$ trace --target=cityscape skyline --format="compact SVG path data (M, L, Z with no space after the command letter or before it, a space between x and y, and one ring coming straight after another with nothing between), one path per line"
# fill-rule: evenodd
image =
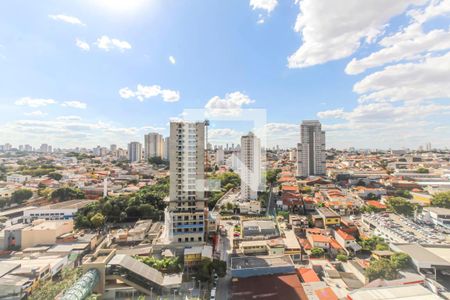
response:
M0 81L4 87L0 96L0 106L3 113L0 125L0 144L40 144L44 141L64 148L116 144L125 145L153 130L167 136L169 119L181 117L185 109L222 108L233 110L257 108L267 109L268 146L295 146L299 137L298 126L302 119L319 119L328 133L326 143L335 148L415 148L431 142L437 148L449 147L449 141L443 138L450 128L447 116L450 111L448 85L450 56L448 52L448 6L445 1L397 1L394 6L387 1L370 1L366 4L344 2L338 10L333 3L327 3L325 12L317 1L282 2L278 1L223 1L212 4L196 1L189 4L190 14L184 14L188 4L170 1L151 1L133 0L133 4L126 8L117 1L96 0L67 3L25 1L29 9L21 9L22 3L3 3L0 7ZM223 143L237 143L239 137L250 130L233 124L210 127L210 133L218 138L226 137ZM350 15L355 21L348 26L343 25ZM321 18L321 14L333 17Z

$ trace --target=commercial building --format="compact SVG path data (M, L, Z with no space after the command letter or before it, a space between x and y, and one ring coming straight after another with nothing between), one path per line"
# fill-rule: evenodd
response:
M360 289L350 292L346 299L350 300L400 300L404 299L425 300L437 300L442 298L432 292L419 284L406 284L408 285L393 286L370 288L364 288Z
M435 207L425 207L423 209L421 218L426 222L430 223L450 229L450 209Z
M260 141L251 131L249 134L241 137L241 166L240 170L241 184L241 198L245 200L257 200L257 193L260 188L261 180L261 152Z
M283 274L291 274L295 273L295 266L290 256L288 255L272 255L268 256L249 256L231 257L231 264L230 268L231 272L231 276L234 278L244 278L249 277L266 275Z
M162 135L158 133L149 133L144 136L144 158L147 159L155 157L159 157L161 158L163 157L164 147L164 140Z
M297 176L301 177L305 177L317 175L326 175L326 165L325 132L321 128L321 123L316 120L304 120L301 125L301 143L298 144L297 151Z
M141 143L137 142L132 142L128 144L128 158L131 163L141 161L142 157L142 147Z
M32 177L28 175L15 174L11 174L6 177L6 181L9 183L15 183L22 184L27 181L31 180Z
M71 200L63 202L33 208L23 212L23 216L24 220L28 222L33 221L37 219L54 220L66 220L73 219L76 212L80 209L91 203L97 202L94 200Z
M205 122L170 122L170 186L169 201L166 211L166 230L168 233L168 238L171 242L180 243L203 243L206 229L205 219L207 209L204 189L205 189L204 165L205 157Z

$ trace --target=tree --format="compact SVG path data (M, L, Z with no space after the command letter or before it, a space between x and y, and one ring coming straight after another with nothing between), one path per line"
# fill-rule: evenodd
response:
M90 220L91 223L94 228L98 228L102 226L104 226L103 225L105 221L105 217L100 213L96 213Z
M404 198L411 199L412 197L411 193L407 190L398 190L395 192L395 196Z
M311 257L316 257L314 258L321 257L325 254L325 250L321 248L315 247L311 249Z
M366 239L360 241L359 243L362 248L367 251L372 251L376 249L377 245L381 244L385 244L384 239L377 236L373 236L373 237Z
M442 192L434 195L431 202L432 206L441 207L450 209L450 192Z
M278 176L281 172L281 169L277 169L279 168L275 169L271 169L267 170L266 175L266 180L269 184L273 184L276 183Z
M407 269L411 264L411 259L409 255L405 253L396 253L392 255L390 260L394 268L401 270Z
M379 243L375 246L375 250L380 251L382 251L389 250L389 246L385 243Z
M417 173L421 173L425 174L429 173L429 169L421 167L416 170Z
M345 254L341 253L337 255L336 258L338 260L342 262L346 262L348 260L348 256Z
M61 202L74 199L81 199L85 198L85 195L81 190L73 188L67 187L63 187L53 191L51 194L51 199L53 200L57 200Z
M49 172L48 177L58 181L61 180L63 176L61 174L54 172L51 173L50 174Z
M388 208L395 212L395 213L400 214L407 216L411 216L414 214L415 206L411 202L404 198L398 197L391 197L387 202L387 204Z
M398 271L394 267L390 261L386 259L378 259L380 260L375 260L371 262L365 273L369 280L369 282L379 278L390 280L396 279L398 275Z
M11 202L18 204L24 203L22 202L29 199L33 196L33 192L31 190L27 189L20 189L13 192L11 198Z

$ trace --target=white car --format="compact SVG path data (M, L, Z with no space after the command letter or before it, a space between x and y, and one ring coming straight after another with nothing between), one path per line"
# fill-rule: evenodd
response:
M213 288L211 291L211 293L210 300L215 300L216 299L215 295L216 297L216 288Z

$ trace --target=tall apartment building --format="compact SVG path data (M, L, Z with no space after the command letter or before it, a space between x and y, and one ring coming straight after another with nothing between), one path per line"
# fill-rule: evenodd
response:
M144 136L144 155L145 159L147 159L155 157L163 157L164 142L163 137L161 134L157 133L150 133Z
M261 152L260 141L251 131L249 134L241 137L241 149L240 153L241 157L241 165L240 169L241 183L241 198L245 200L257 200L257 193L260 187L261 181Z
M142 147L141 143L137 142L132 142L128 144L128 158L130 162L137 162L141 161L142 157Z
M207 208L204 190L204 186L205 175L204 171L205 155L205 122L191 122L177 121L170 123L170 149L169 153L170 167L170 200L166 212L166 226L168 227L169 241L177 243L204 243L205 233L205 213Z
M215 160L217 164L224 164L225 159L224 152L223 148L218 148L215 152Z
M316 120L304 120L300 126L301 136L301 143L298 144L297 151L297 176L305 177L315 175L326 175L326 159L325 136L325 132L321 128L321 123Z
M169 160L170 146L170 139L169 137L165 137L164 139L163 154L163 159L168 161Z

